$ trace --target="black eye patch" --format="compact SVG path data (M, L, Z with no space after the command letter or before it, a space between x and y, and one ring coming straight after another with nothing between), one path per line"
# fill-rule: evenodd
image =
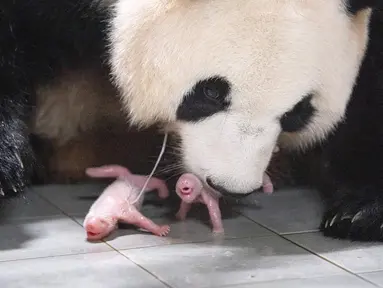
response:
M346 2L346 6L347 12L351 14L351 15L355 15L358 12L364 9L371 7L381 7L381 0L347 0Z
M311 102L313 96L314 95L310 94L306 96L299 102L290 110L281 116L280 122L283 132L296 132L306 127L310 122L316 111Z
M229 95L230 93L231 85L224 77L216 76L214 77L208 78L197 82L189 92L184 97L182 102L177 110L177 119L182 121L195 122L202 120L219 112L227 110L230 105Z

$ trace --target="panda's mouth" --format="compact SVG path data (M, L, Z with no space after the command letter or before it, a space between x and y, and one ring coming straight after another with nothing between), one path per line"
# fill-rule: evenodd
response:
M227 198L240 199L245 198L262 188L259 188L249 193L243 194L233 193L218 185L216 185L208 178L206 178L206 186L210 189L206 189L214 196L218 197L222 196Z

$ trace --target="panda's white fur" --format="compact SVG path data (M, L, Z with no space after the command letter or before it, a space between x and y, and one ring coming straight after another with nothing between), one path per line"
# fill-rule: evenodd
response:
M267 166L276 143L283 147L292 148L304 147L324 138L334 125L342 119L364 54L368 37L369 8L353 16L348 15L343 0L222 0L118 0L115 5L115 13L110 29L111 57L110 61L115 82L122 93L122 100L133 121L144 126L160 121L170 124L181 137L181 149L185 166L202 179L211 178L222 187L234 193L245 194L260 187L263 173ZM177 121L176 112L185 95L196 82L215 75L223 76L232 84L230 108L198 122ZM282 133L278 118L292 108L308 93L313 93L312 104L317 111L310 124L298 133Z

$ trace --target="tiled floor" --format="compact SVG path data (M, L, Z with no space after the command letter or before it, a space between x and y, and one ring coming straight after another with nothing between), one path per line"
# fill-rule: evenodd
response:
M223 237L215 237L211 234L209 225L205 223L206 217L204 207L197 208L186 222L175 222L168 207L149 204L144 206L143 212L159 223L170 223L172 231L168 237L161 238L130 228L121 229L103 242L89 243L85 241L85 234L81 224L88 208L104 186L96 184L72 186L53 186L35 187L28 192L24 199L18 199L4 207L0 207L0 288L27 287L93 287L140 287L144 288L169 287L179 288L198 287L248 288L252 287L269 288L300 288L343 287L352 288L383 287L383 244L361 244L324 238L316 231L321 215L320 199L314 191L301 189L278 191L271 195L256 195L259 205L252 203L237 205L225 213L224 223L226 232ZM201 214L205 216L194 217Z

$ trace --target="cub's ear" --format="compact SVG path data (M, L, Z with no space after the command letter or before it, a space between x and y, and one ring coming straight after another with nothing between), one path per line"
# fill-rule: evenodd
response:
M382 7L383 0L345 0L346 6L349 13L354 15L360 11L365 9L368 8L375 8Z

